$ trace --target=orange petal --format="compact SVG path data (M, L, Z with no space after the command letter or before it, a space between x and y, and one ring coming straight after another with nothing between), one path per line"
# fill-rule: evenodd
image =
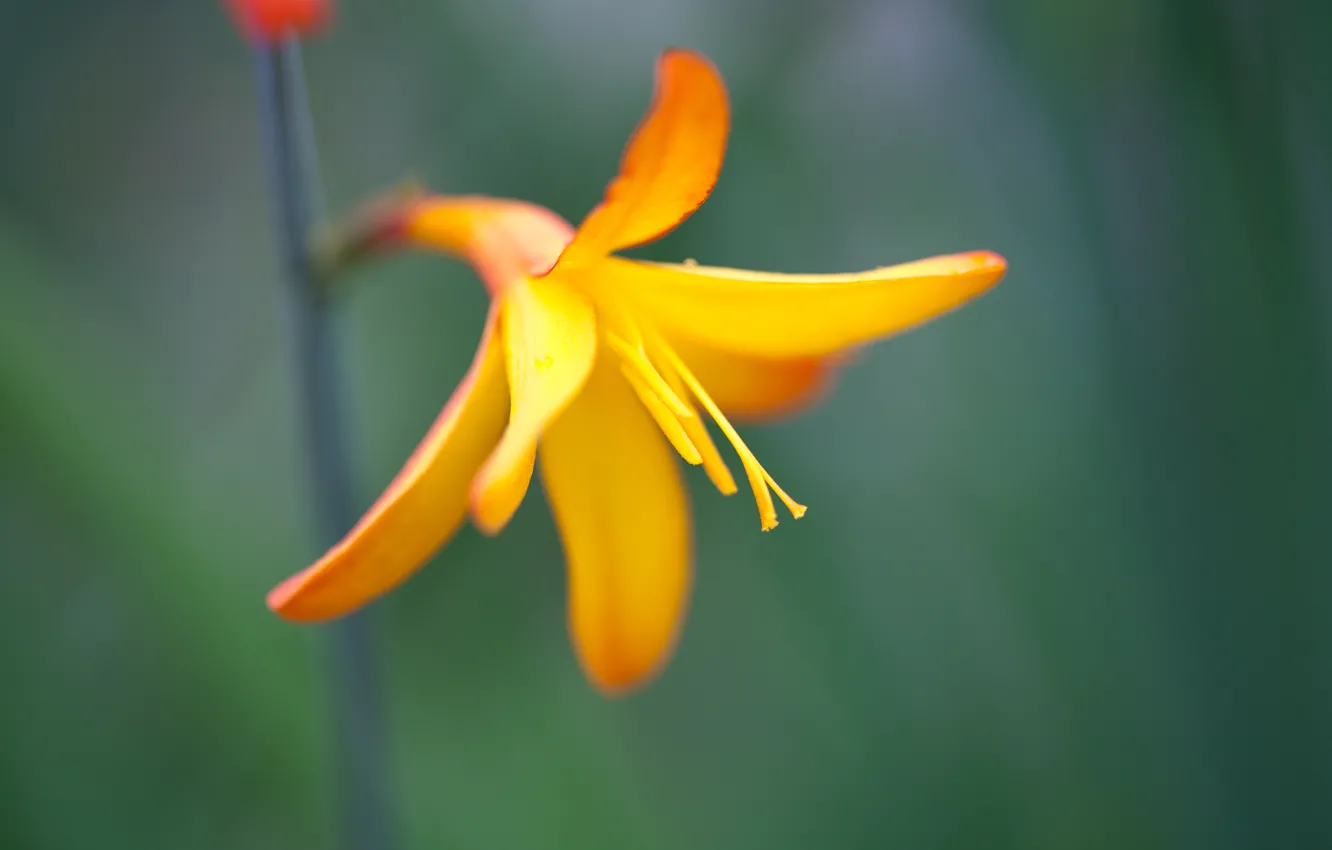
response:
M578 263L656 239L676 227L706 200L716 181L722 163L729 126L729 106L725 87L715 67L704 57L688 50L674 49L661 54L656 69L656 87L653 102L623 153L618 176L609 184L602 203L587 216L561 259L561 263Z
M458 529L466 513L469 483L503 433L507 417L507 395L500 349L495 340L496 314L492 309L479 348L467 375L403 469L357 525L317 563L279 585L267 597L269 607L284 617L300 621L316 621L344 615L393 588L417 570Z
M564 547L568 569L568 613L570 630L581 665L592 682L607 694L618 695L653 676L671 655L686 608L691 579L691 530L687 498L674 454L649 414L614 367L614 358L606 357L576 400L549 427L540 448L542 478Z
M698 379L721 410L734 421L753 421L790 415L817 402L828 389L835 375L839 358L833 357L770 358L729 351L673 335L668 341Z
M523 280L511 286L501 302L500 317L510 395L511 417L501 440L472 483L472 519L483 532L494 535L506 525L526 493L532 473L537 440L543 429L574 398L590 374L596 354L596 322L591 303L559 278L549 277L533 281Z
M573 229L562 217L544 207L524 202L476 196L430 197L417 202L405 219L401 235L406 241L446 252L470 263L493 296L501 294L515 281L528 276L544 274L552 266L572 237Z
M995 253L983 251L937 257L853 274L795 275L699 266L641 262L609 257L586 270L582 281L593 291L612 291L636 304L663 332L718 348L770 358L789 358L826 355L901 332L960 306L995 285L1006 271L1006 261Z

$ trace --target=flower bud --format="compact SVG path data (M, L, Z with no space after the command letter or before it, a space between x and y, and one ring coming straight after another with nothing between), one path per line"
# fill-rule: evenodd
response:
M333 0L225 0L243 33L252 40L268 43L275 42L288 35L298 35L309 34L323 25L331 15Z

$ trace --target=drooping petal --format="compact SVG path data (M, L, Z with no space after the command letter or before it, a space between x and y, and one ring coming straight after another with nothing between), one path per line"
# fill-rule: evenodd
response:
M549 422L565 408L582 387L592 369L596 352L596 323L592 305L573 288L555 277L522 281L511 286L500 303L500 319L511 405L509 424L496 448L479 472L472 486L472 519L487 534L498 533L517 509L530 483L538 437Z
M603 200L583 221L560 263L578 263L656 239L676 227L705 201L715 183L722 163L729 126L729 106L725 87L715 67L704 57L689 50L668 50L658 59L654 100L623 153L618 176L609 184Z
M635 302L666 333L724 349L766 357L785 358L825 355L903 331L955 308L991 288L1006 271L1005 259L989 251L944 256L853 274L827 275L790 275L688 265L658 264L609 257L586 272L587 285L612 290Z
M605 357L577 399L551 424L542 440L540 457L543 483L561 536L567 560L569 627L580 662L590 679L602 690L615 695L644 682L664 664L672 650L686 609L691 580L691 530L687 497L673 451L610 357Z
M408 242L443 251L470 263L493 296L500 296L513 282L548 271L572 237L573 229L563 218L546 208L525 202L477 196L435 196L416 201L403 223L401 237Z
M684 337L673 336L669 342L723 412L734 421L754 421L789 415L817 402L825 393L834 379L839 360L837 356L777 358L740 353L697 342Z
M268 607L286 618L301 621L316 621L344 615L400 584L418 568L457 531L467 511L469 483L503 434L508 412L502 353L496 336L497 313L493 309L471 368L403 469L356 526L315 564L281 584L268 595Z

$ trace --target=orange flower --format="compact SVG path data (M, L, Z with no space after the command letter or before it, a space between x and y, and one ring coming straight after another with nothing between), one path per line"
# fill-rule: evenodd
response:
M786 412L814 398L846 350L918 325L988 290L1005 273L1005 260L989 251L957 254L845 275L791 275L635 261L612 256L612 252L654 240L674 228L706 199L720 170L730 121L726 91L713 65L697 54L673 49L659 59L655 100L629 144L603 201L576 230L552 211L522 202L478 197L424 198L402 216L394 235L407 242L442 250L472 263L493 301L472 367L404 469L355 528L317 563L277 587L267 599L273 610L293 620L312 621L344 615L402 582L456 531L466 515L487 535L501 531L526 494L537 458L568 563L570 631L585 673L606 693L620 693L650 678L671 653L687 603L691 578L691 519L676 454L703 469L722 494L737 487L704 422L710 418L736 452L755 497L763 530L778 524L773 493L796 518L805 513L750 452L727 416L754 417Z
M308 34L323 25L331 13L332 0L226 0L237 22L247 37L264 42L275 42L289 34Z

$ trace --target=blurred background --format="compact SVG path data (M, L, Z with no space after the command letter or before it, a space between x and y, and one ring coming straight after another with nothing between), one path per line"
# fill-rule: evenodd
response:
M565 635L562 555L538 487L498 540L466 530L418 578L374 607L398 826L403 848L806 848L811 847L1288 848L1332 845L1332 271L1332 5L1318 0L734 0L342 0L336 26L307 46L307 69L329 203L337 211L412 174L439 190L531 198L577 221L596 201L650 95L654 55L674 43L706 51L726 75L736 111L726 170L706 207L642 257L793 271L846 271L981 247L1006 254L1011 274L995 292L951 317L866 351L825 404L795 420L745 431L757 453L810 515L762 535L749 498L722 499L694 470L698 584L675 662L651 688L627 701L605 702L581 678ZM312 526L249 54L215 1L0 0L0 650L0 846L7 848L311 848L337 845L336 762L323 631L280 622L262 605L266 590L323 551ZM395 473L468 365L486 304L469 270L436 257L403 257L364 270L340 310L359 506L366 506Z

